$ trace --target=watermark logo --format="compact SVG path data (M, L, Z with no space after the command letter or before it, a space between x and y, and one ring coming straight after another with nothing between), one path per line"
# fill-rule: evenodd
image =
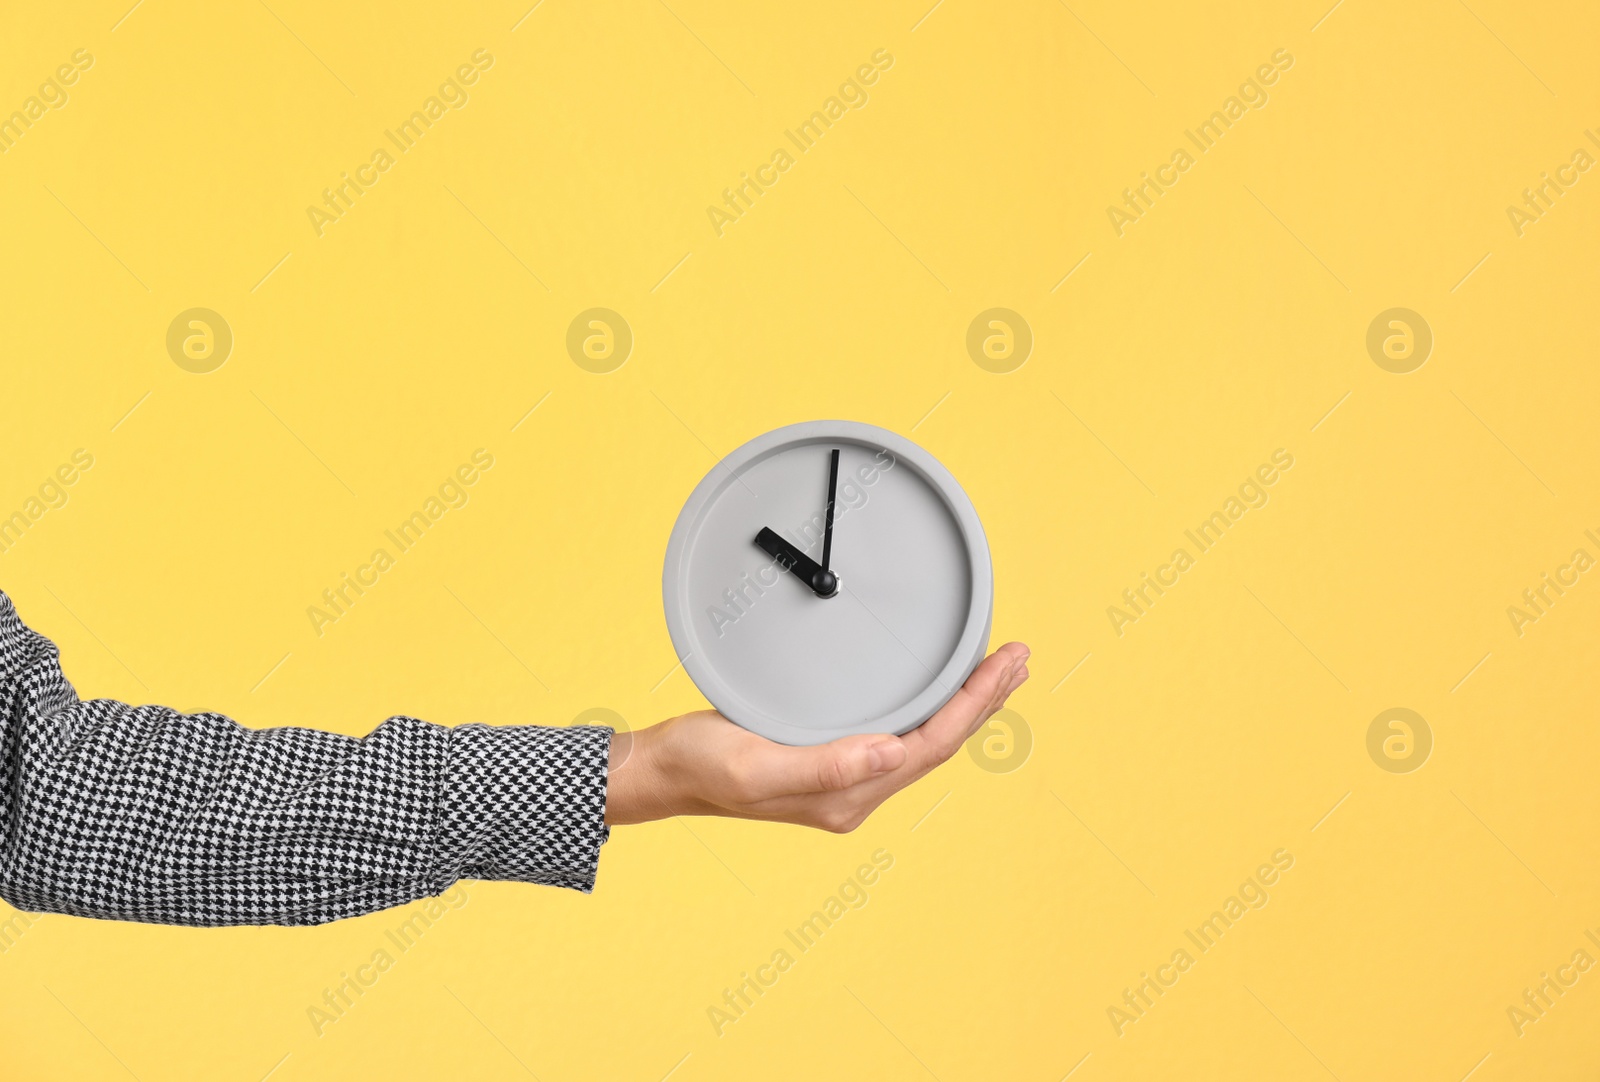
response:
M1505 1009L1508 1019L1518 1037L1526 1036L1528 1026L1537 1022L1596 964L1594 956L1589 953L1585 946L1574 950L1568 963L1554 967L1554 973L1541 970L1541 980L1524 990L1520 1006L1513 1004ZM1591 929L1585 929L1584 934L1591 945L1600 948L1600 937Z
M71 98L66 88L78 83L82 73L88 71L96 60L86 49L78 49L70 57L70 63L63 63L39 85L37 93L26 98L19 107L7 115L0 113L0 154L6 154L37 123L41 121L51 112L65 107Z
M317 1038L324 1036L330 1026L340 1020L449 912L461 910L471 901L465 887L458 882L448 891L440 895L421 900L398 912L407 918L385 933L386 946L377 947L365 962L341 973L339 981L325 989L321 1000L307 1006L307 1018Z
M9 952L20 940L28 932L39 923L40 916L19 911L12 911L0 921L0 955Z
M1512 229L1518 238L1524 236L1528 227L1556 206L1555 201L1578 183L1583 173L1588 172L1596 163L1595 157L1585 148L1580 146L1571 153L1569 163L1557 166L1549 172L1540 172L1541 181L1522 190L1523 206L1507 205L1506 212ZM1583 134L1596 146L1600 148L1600 135L1586 128Z
M230 356L234 339L230 325L220 314L211 309L197 307L180 312L169 325L166 338L167 349L170 357L181 368L194 374L207 374L220 368Z
M710 226L719 238L736 222L753 209L758 199L777 184L798 161L797 155L806 155L835 126L851 112L865 108L870 100L869 88L894 65L895 59L885 48L874 50L869 63L861 63L852 75L839 85L837 93L826 98L820 107L792 129L786 128L783 134L794 151L781 144L770 153L767 160L740 174L740 180L722 190L722 205L707 205L706 211Z
M1366 739L1368 754L1379 767L1391 773L1406 774L1419 769L1429 758L1433 744L1431 728L1423 717L1413 710L1397 707L1383 711L1374 718L1368 729Z
M415 110L392 130L385 127L383 134L394 151L380 144L370 154L367 160L340 174L340 180L322 190L322 205L311 204L306 207L308 222L318 237L324 236L328 228L351 211L359 198L374 187L401 160L394 155L406 155L449 113L464 108L470 100L469 88L495 64L495 58L481 47L471 54L469 63L463 63Z
M379 582L384 574L396 565L399 556L411 551L421 540L449 511L462 509L471 501L468 489L479 481L484 473L495 465L494 456L487 449L479 448L472 453L469 461L458 466L417 509L391 529L384 530L384 536L394 550L384 546L374 548L367 562L357 565L352 572L343 572L335 584L321 593L321 604L308 605L306 614L317 637L321 639L327 626L338 622Z
M1119 1005L1113 1002L1106 1009L1108 1021L1119 1038L1125 1036L1129 1027L1141 1020L1170 989L1252 911L1265 908L1270 900L1270 891L1294 865L1296 857L1285 848L1278 848L1270 854L1269 861L1259 865L1222 904L1192 929L1185 928L1184 933L1188 943L1172 951L1168 961L1140 973L1139 980L1124 989Z
M35 494L28 496L18 510L6 515L0 510L0 553L9 552L32 526L50 511L64 508L71 497L68 491L95 462L94 455L85 449L79 448L72 453L69 461L62 464L40 484Z
M1520 604L1507 607L1507 615L1518 639L1525 635L1525 625L1536 623L1564 596L1567 590L1577 585L1583 573L1595 566L1595 560L1584 547L1573 550L1570 561L1554 568L1553 572L1541 572L1541 581L1523 591ZM1600 547L1600 539L1593 530L1585 530L1585 537Z
M1396 307L1380 312L1372 321L1367 331L1366 342L1369 356L1381 368L1395 374L1407 374L1421 367L1429 358L1433 345L1433 335L1430 325L1420 314L1411 309Z
M1033 737L1031 728L1023 716L1011 708L1001 708L966 742L966 751L979 768L994 774L1009 774L1021 768L1029 759L1033 746Z
M747 571L722 592L718 603L706 606L706 616L718 638L750 611L767 590L776 585L786 567L773 558L752 574ZM871 462L858 466L854 474L841 477L835 502L835 521L839 521L849 512L865 507L869 499L867 488L877 483L883 473L893 468L897 461L889 451L880 448ZM791 531L796 545L808 555L819 552L825 529L825 508L821 508Z
M1110 226L1119 238L1155 207L1156 201L1177 184L1198 161L1196 154L1203 156L1211 151L1229 131L1253 111L1265 108L1270 102L1270 90L1297 61L1285 49L1279 48L1263 63L1215 110L1192 130L1184 128L1184 135L1195 152L1180 144L1170 153L1169 160L1140 173L1140 180L1122 190L1123 205L1107 205L1107 215Z
M597 307L580 312L569 326L566 337L567 351L573 362L586 371L597 374L606 374L617 370L628 360L633 344L633 335L630 325L620 314L610 309Z
M1168 561L1155 567L1154 572L1142 572L1139 583L1122 591L1122 605L1108 605L1106 612L1113 629L1120 639L1125 633L1126 626L1137 622L1149 613L1159 599L1180 582L1182 574L1194 566L1199 556L1208 553L1249 511L1266 507L1270 499L1269 488L1295 464L1295 458L1284 448L1278 448L1239 485L1235 495L1230 495L1221 506L1195 527L1184 532L1186 539L1196 548L1193 554L1185 547L1175 547Z
M791 969L853 910L862 909L869 903L872 891L886 872L894 866L895 858L888 850L879 847L870 854L870 863L861 863L820 906L793 928L783 930L784 942L775 948L767 961L741 973L741 980L724 990L721 1000L707 1006L707 1016L716 1036L720 1037L746 1014Z
M1027 320L1014 310L996 307L980 312L969 326L966 337L967 350L972 361L990 373L1003 374L1016 371L1027 361L1033 346L1033 334Z

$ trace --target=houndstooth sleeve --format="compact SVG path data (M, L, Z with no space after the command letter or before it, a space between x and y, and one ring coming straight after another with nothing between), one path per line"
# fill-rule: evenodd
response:
M603 843L610 728L465 725L448 729L408 717L391 717L363 739L294 727L252 731L217 713L181 714L169 708L80 699L61 671L57 646L22 624L9 597L0 591L0 897L26 911L186 925L315 924L366 913L442 892L459 879L500 879L592 890Z

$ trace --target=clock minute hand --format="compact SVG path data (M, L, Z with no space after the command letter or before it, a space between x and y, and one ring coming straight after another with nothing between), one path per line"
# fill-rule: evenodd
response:
M831 450L827 498L825 508L825 525L821 565L822 571L828 571L830 567L831 548L834 526L834 515L840 456L840 450L835 448Z
M836 595L838 590L838 581L836 576L819 565L805 554L769 528L763 527L756 536L755 543L809 587L819 597L827 598Z

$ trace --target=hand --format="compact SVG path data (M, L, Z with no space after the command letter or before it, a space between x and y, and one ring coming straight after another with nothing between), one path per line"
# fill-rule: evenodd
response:
M740 728L712 710L686 714L633 734L619 733L612 740L606 823L623 826L678 815L712 815L793 823L840 833L851 831L891 795L927 774L954 754L1027 678L1028 647L1009 642L981 663L957 694L925 724L903 735L858 735L812 747L792 747L774 743Z

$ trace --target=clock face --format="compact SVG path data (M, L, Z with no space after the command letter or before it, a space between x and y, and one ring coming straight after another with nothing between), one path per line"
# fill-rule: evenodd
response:
M784 744L816 744L854 733L905 732L926 720L954 694L985 654L992 610L992 572L987 544L973 505L948 471L919 446L882 428L848 421L817 421L789 426L759 437L730 454L697 486L676 523L669 543L663 581L666 618L675 648L690 676L719 712L746 728ZM827 513L833 490L831 540Z

